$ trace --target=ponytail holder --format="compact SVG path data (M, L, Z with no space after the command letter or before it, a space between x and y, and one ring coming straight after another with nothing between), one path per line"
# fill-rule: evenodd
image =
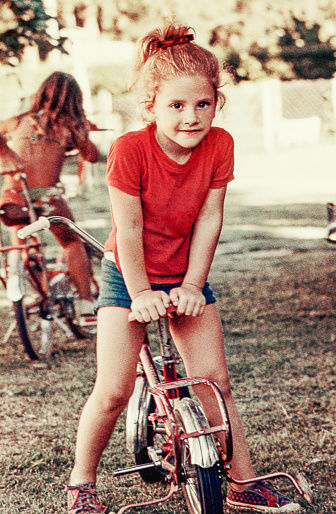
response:
M194 35L192 34L187 34L187 35L179 37L180 38L173 38L164 40L157 43L157 47L159 50L159 48L163 49L174 46L188 43L194 40Z

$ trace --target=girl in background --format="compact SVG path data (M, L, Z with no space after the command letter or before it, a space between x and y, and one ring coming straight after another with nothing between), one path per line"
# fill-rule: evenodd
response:
M89 138L90 123L86 118L83 108L83 98L81 90L73 76L62 72L53 72L42 84L32 99L30 110L22 114L0 122L0 134L8 134L11 140L11 149L22 159L23 165L22 171L26 174L28 187L34 206L39 208L41 214L47 216L63 216L74 220L73 214L64 198L60 178L67 151L77 149L82 159L91 162L97 162L99 158L99 151ZM79 306L82 317L81 323L85 325L85 314L92 314L94 306L90 287L90 264L84 245L76 234L63 225L52 225L51 230L63 249L70 274L76 283L81 300ZM20 190L20 179L14 175L5 175L5 187ZM11 228L11 237L13 244L18 243L16 232L20 227L16 226Z

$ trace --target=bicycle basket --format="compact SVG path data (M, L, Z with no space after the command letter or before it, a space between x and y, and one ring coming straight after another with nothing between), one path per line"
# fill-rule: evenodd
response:
M8 189L4 189L1 194L0 199L0 218L3 223L8 226L11 226L27 224L31 221L29 219L28 208L26 202L24 198L19 191L13 188Z

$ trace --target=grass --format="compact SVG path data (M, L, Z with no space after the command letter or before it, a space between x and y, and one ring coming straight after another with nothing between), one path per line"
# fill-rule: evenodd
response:
M322 239L300 240L272 236L267 229L271 220L276 224L322 227L326 224L324 204L296 203L288 205L246 206L233 194L228 199L225 227L210 279L217 295L225 335L227 356L234 395L241 413L252 458L257 472L261 474L280 470L294 474L301 470L314 486L316 504L310 507L299 497L287 481L277 481L281 489L301 503L309 514L336 513L336 456L336 358L335 353L336 281L336 250ZM0 512L4 514L65 513L65 486L73 461L76 432L81 410L92 388L95 377L95 343L70 340L59 341L52 356L47 362L34 364L25 359L19 342L14 334L7 345L0 343L1 398L0 425L2 440L0 451ZM126 503L146 500L167 493L163 486L147 487L134 474L117 479L113 477L113 469L133 464L132 456L126 453L123 414L101 462L98 483L102 501L115 510ZM93 218L109 219L104 180L96 177L102 188L95 188L95 197L87 193L85 202L78 198L72 201L78 219L84 220L89 209ZM170 502L140 512L178 514L186 512L184 500L179 492ZM0 337L4 334L10 314L10 307L2 297ZM91 231L95 237L104 241L108 228L96 228ZM240 231L230 231L230 226L241 227ZM247 219L251 228L245 229Z

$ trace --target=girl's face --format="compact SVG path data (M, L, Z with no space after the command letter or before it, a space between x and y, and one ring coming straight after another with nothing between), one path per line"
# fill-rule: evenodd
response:
M156 125L155 135L158 143L165 153L172 159L180 163L186 162L191 155L192 149L196 147L209 132L216 110L216 104L214 88L207 78L203 76L189 76L185 75L173 78L163 82L155 98L154 105L149 109Z

